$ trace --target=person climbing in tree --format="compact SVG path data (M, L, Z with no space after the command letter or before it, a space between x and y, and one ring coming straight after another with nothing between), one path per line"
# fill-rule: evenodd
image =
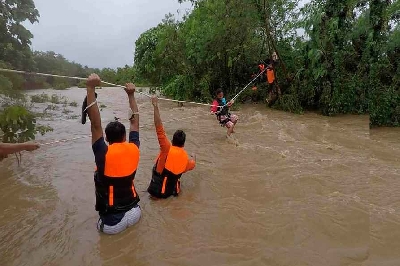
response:
M235 102L232 100L227 103L223 93L222 89L218 89L216 92L216 97L212 104L211 109L211 113L216 115L218 120L219 121L221 126L225 126L228 128L227 132L227 136L230 136L233 132L234 134L234 128L238 120L237 116L230 113L229 109L232 105Z
M267 103L271 105L275 101L277 97L276 94L280 95L281 94L280 89L276 81L275 67L278 63L278 58L276 53L275 51L272 55L272 60L268 60L268 64L266 73L268 85L268 98L266 99Z
M268 84L273 84L275 80L275 76L274 69L278 62L278 58L276 52L274 52L271 57L271 59L266 59L265 61L261 60L258 64L257 68L257 72L259 75L262 71L265 74L260 75L256 82L256 84L260 84L266 82L268 82ZM252 89L253 91L257 90L257 88L255 84ZM254 78L258 75L253 73L252 78Z

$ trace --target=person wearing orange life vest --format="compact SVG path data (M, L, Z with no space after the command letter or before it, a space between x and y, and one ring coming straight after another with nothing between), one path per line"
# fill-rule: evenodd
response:
M181 190L180 187L180 179L182 174L194 169L196 163L194 154L190 160L184 148L186 138L186 134L182 130L178 130L173 134L172 145L167 138L163 126L158 107L158 101L157 97L152 97L152 103L154 107L154 121L157 135L160 147L160 152L156 160L156 162L152 170L152 178L147 190L152 197L159 198L167 198L171 196L178 196Z
M269 84L273 84L275 80L275 76L273 66L271 63L270 65L268 65L267 69L266 73L267 71L267 80Z
M267 105L272 105L276 99L278 94L279 97L281 95L281 91L279 86L277 82L276 81L275 66L279 64L278 56L277 55L275 51L272 55L272 60L268 60L267 74L267 80L269 88L268 91L268 97L265 101L269 104Z
M96 103L95 87L100 85L101 81L98 75L92 73L87 80L87 94L86 98L87 106L82 114L86 116L86 109L91 122L92 142L92 148L95 156L96 168L94 179L95 186L96 204L95 209L100 215L97 225L98 230L107 234L116 234L135 224L140 220L141 214L141 210L138 204L140 200L134 185L134 180L138 165L140 152L138 107L134 95L136 87L132 84L126 84L125 90L128 96L130 107L133 112L130 123L129 143L126 143L126 130L124 125L117 121L109 123L105 129L106 140L104 139L102 130L100 113ZM106 145L105 141L109 142L109 146Z

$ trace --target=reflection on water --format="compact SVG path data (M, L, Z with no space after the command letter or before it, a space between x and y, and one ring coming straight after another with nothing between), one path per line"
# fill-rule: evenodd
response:
M141 133L141 158L136 180L136 185L141 197L143 216L139 224L116 236L100 235L95 228L98 217L94 209L94 192L93 177L94 161L89 137L61 144L45 146L33 153L24 153L22 164L18 167L12 156L1 163L0 174L0 265L274 265L400 265L400 218L399 214L400 200L400 131L396 129L368 130L368 116L342 116L330 118L313 114L297 115L266 109L262 106L243 106L237 114L240 118L233 141L225 137L225 129L219 126L214 116L209 116L207 107L180 106L170 103L161 102L161 111L167 133L170 137L177 128L187 132L186 150L197 153L198 163L196 169L184 175L182 182L183 193L178 197L160 201L150 201L146 192L154 159L158 151L158 144L152 123L153 113L148 98L139 98ZM60 106L51 117L45 118L55 131L37 138L43 143L90 134L90 122L83 126L79 122L80 107ZM98 90L101 105L104 125L115 117L126 118L128 114L128 105L124 91L113 88ZM86 91L79 89L65 91L45 91L63 95L80 105ZM48 104L39 104L37 108L43 110Z

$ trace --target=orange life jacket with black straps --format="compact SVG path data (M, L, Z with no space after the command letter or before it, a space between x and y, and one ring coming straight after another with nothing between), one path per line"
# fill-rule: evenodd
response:
M134 186L134 180L138 165L140 152L137 146L131 143L114 143L109 146L105 158L105 163L104 170L96 170L94 181L95 181L96 197L96 210L101 215L124 212L128 211L135 207L140 200Z
M269 84L270 84L274 83L275 79L275 74L273 69L268 68L267 71L267 79Z
M153 196L160 198L167 198L172 195L178 196L180 192L180 178L185 171L187 166L188 158L186 151L182 148L174 146L171 146L167 157L163 171L159 174L156 170L156 168L159 158L153 168L152 175L152 179L149 186L147 191Z

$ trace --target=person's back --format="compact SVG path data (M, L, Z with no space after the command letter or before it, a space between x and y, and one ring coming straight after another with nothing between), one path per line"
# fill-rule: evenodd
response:
M137 204L140 200L134 186L134 180L139 161L139 149L135 144L123 142L124 143L114 143L108 146L104 154L104 166L99 161L98 164L95 179L94 178L96 189L96 209L103 218L103 220L110 220L112 215L126 212L137 206ZM102 155L97 152L98 158ZM105 223L109 225L116 225L111 223Z
M157 157L156 162L152 170L152 178L147 190L151 196L158 198L167 198L171 196L178 196L181 190L180 187L180 179L183 173L192 170L195 166L195 160L190 160L188 155L184 148L186 137L185 133L181 130L177 130L174 135L172 141L172 146L167 138L161 121L156 98L153 98L154 112L154 120L158 139L160 147L160 152Z
M96 168L94 177L96 201L95 209L99 214L99 219L97 225L98 230L107 234L116 234L137 223L141 216L141 210L138 204L140 200L134 185L134 181L140 157L139 125L138 108L134 97L135 87L133 84L127 84L125 90L128 95L130 107L134 114L130 120L129 143L126 143L126 130L124 125L117 121L109 123L105 130L105 140L102 131L100 112L96 104L95 86L100 85L100 78L96 75L91 75L87 82L87 95L84 102L87 106L83 110L82 114L83 116L82 121L85 122L86 118L86 110L91 122L92 142L92 147L95 158ZM109 142L109 147L105 142Z

